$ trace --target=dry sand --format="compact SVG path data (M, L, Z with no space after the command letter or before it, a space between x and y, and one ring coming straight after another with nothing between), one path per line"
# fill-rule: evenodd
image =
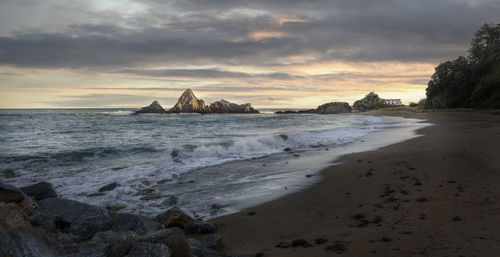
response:
M436 125L422 129L419 133L424 136L377 150L345 156L341 160L342 164L333 166L323 171L325 179L310 189L234 214L214 219L224 243L224 252L231 254L252 254L261 253L265 256L337 256L336 250L342 250L341 244L346 247L341 256L500 256L500 115L468 113L437 113L375 112L376 115L393 115L426 119ZM291 244L294 239L305 239L312 247L276 248L276 244L282 241ZM316 245L313 240L321 236L329 241ZM363 219L358 220L352 217L361 213L369 223L363 225ZM381 222L374 223L376 216L380 216ZM329 246L335 250L325 250Z

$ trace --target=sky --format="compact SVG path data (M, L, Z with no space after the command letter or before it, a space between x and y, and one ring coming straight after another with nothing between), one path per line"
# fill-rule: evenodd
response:
M238 103L249 103L258 108L312 108L326 102L341 101L352 103L373 90L383 98L399 98L406 103L424 98L426 85L436 66L443 61L466 55L473 34L483 23L500 23L500 5L497 0L289 0L93 0L0 0L0 108L78 108L141 107L157 99L164 107L171 107L186 88L190 88L207 103L222 99Z

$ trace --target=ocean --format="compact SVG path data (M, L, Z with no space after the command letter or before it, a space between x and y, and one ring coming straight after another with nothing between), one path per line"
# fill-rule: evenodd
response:
M0 110L0 180L18 186L24 186L43 181L51 182L62 197L103 206L112 204L126 206L123 210L148 215L154 215L172 206L178 206L195 217L205 219L235 212L310 187L322 179L319 171L335 163L339 157L348 153L371 150L418 136L414 131L427 125L420 120L394 117L348 114L332 115L298 114L276 115L273 110L264 110L262 114L245 114L201 115L195 114L149 115L129 115L132 109L33 109L29 110ZM98 192L99 188L114 182L120 184L113 191Z

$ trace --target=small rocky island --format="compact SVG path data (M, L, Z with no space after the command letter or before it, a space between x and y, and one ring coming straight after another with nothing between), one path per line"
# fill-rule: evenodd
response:
M348 113L352 112L352 109L348 102L330 102L319 106L315 109L296 111L290 111L292 110L284 111L279 111L275 113L277 114L333 114L344 113Z
M166 110L160 105L158 101L154 101L153 103L146 107L141 108L133 113L134 115L141 114L152 113L163 114L186 113L213 114L232 113L240 113L244 114L259 113L259 111L253 108L250 103L243 104L239 105L222 99L213 103L207 106L204 101L196 97L191 89L187 89L181 96L178 100L176 104L170 110Z

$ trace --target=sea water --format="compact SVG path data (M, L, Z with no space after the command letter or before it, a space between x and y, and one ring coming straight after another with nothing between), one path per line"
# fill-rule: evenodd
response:
M342 155L353 152L371 150L414 137L416 129L426 126L420 120L395 117L377 117L369 115L344 114L338 115L292 114L278 115L268 111L261 114L216 114L212 115L182 114L163 115L159 114L131 115L131 109L34 109L30 110L0 110L0 179L19 187L43 181L51 182L62 197L103 206L111 204L125 206L123 210L152 216L172 206L177 206L198 218L208 218L230 213L304 189L318 182L321 178L319 171L331 164ZM99 193L99 188L114 182L120 185L113 190Z

